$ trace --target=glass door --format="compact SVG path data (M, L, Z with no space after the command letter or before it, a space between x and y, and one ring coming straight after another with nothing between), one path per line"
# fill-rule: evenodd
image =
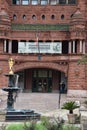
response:
M35 92L51 92L52 90L52 71L48 70L34 70L33 73L33 79L32 77L33 81L32 83L33 87L32 85L32 91Z

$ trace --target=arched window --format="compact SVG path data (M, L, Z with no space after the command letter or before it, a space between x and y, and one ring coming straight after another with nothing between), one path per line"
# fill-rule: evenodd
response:
M55 14L51 15L51 19L54 20L55 19L55 15L53 15Z
M62 14L61 16L61 20L63 20L65 16Z
M14 21L15 19L16 21L17 17L14 13L13 18Z
M23 15L23 19L26 19L26 15Z
M35 20L36 18L36 16L34 15L32 15L32 19Z
M42 19L45 20L45 15L42 15Z

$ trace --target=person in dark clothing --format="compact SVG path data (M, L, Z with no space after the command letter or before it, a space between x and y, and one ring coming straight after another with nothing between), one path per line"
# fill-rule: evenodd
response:
M62 83L60 85L60 93L64 93L65 91L65 84L63 80Z

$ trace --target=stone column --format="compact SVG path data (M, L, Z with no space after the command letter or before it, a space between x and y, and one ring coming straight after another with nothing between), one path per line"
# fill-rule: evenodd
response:
M73 42L73 53L75 53L75 39Z
M80 40L80 53L82 53L82 40Z
M22 4L22 0L20 0L19 3L21 6Z
M57 4L59 4L59 0L57 0Z
M32 4L32 0L30 0L30 4Z
M70 44L72 44L70 40L69 42L69 49L68 53L71 54L72 53L71 48L72 45Z
M38 0L37 3L38 4L40 4L40 0Z
M4 52L6 52L6 40L4 40Z
M68 4L68 0L66 0L66 4Z
M85 54L85 39L83 42L83 54Z
M12 53L12 42L13 41L9 40L8 51L8 53Z

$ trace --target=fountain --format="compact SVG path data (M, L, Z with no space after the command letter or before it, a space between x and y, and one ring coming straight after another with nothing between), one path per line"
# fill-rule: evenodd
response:
M14 61L11 57L9 60L9 71L10 69L9 74L5 74L6 78L7 76L9 80L8 85L9 86L2 89L2 90L6 91L8 93L7 102L6 114L6 118L4 118L8 121L9 120L13 121L11 120L24 120L29 119L27 120L32 119L40 119L40 114L36 113L35 114L33 110L24 110L26 109L16 110L14 108L14 103L16 99L19 89L20 90L18 86L18 81L19 75L15 74L14 75L13 69Z

